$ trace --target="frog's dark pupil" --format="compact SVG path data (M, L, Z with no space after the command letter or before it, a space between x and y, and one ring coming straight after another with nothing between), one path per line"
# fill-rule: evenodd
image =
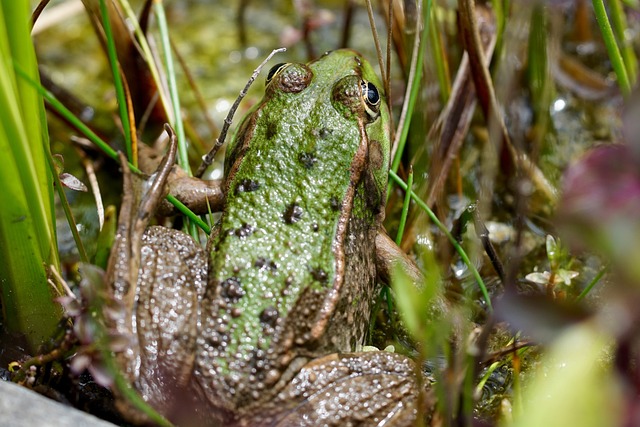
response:
M380 106L381 100L379 92L376 86L368 81L363 80L360 82L363 98L364 104L364 108L368 117L369 123L375 121L379 115L380 111Z
M366 99L369 104L373 106L376 106L380 101L380 96L378 90L375 85L369 82L363 82L363 90L366 94Z
M278 63L272 67L268 73L266 80L265 85L268 85L274 76L286 65L288 64L284 63Z

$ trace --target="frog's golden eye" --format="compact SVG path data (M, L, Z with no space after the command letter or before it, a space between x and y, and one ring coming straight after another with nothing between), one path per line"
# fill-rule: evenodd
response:
M287 65L287 63L279 63L275 65L269 70L267 77L266 76L265 86L268 86L271 81L276 74Z
M376 86L368 81L362 80L361 83L362 94L366 112L372 122L379 116L381 99L379 92Z

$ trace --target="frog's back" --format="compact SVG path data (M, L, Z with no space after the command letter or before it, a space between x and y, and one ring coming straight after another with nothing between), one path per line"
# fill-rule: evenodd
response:
M355 306L354 298L369 296L356 294L361 288L345 290L343 284L355 280L370 293L375 279L374 242L385 188L367 182L365 168L370 167L371 147L362 120L349 110L335 108L337 97L353 96L362 78L358 73L356 53L338 50L330 61L323 59L309 65L290 64L272 79L264 99L243 123L228 156L226 185L227 200L210 260L209 283L201 315L202 328L196 372L208 393L239 406L262 399L273 388L289 379L299 367L293 367L298 356L313 357L326 352L351 350L354 343L361 340L364 329L351 324L327 338L337 319L364 324L367 319L352 318L368 316L368 306L361 310L344 308L345 303ZM373 140L375 161L388 161L380 142ZM351 259L359 266L351 269Z

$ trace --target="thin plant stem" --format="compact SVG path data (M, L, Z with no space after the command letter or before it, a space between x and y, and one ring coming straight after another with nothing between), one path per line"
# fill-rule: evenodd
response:
M391 170L395 173L398 169L410 127L410 123L421 86L419 83L422 80L424 49L419 48L425 45L428 35L428 29L430 20L428 18L431 8L431 0L427 0L426 10L422 15L425 28L417 32L421 36L414 41L414 51L412 57L412 61L411 70L408 81L407 90L405 94L405 101L398 126L401 131L397 134L392 147L395 151L391 166ZM419 1L418 6L420 11L422 11L422 1ZM418 20L418 30L419 30L420 20ZM387 197L391 194L389 190Z
M627 40L625 35L625 31L628 27L623 9L620 0L610 0L609 4L610 6L612 26L618 40L621 46L621 52L631 85L635 84L637 77L637 70L638 64L636 56L632 46Z
M415 192L410 191L412 197L414 201L429 217L434 224L443 232L450 242L465 264L471 271L484 297L489 312L493 311L491 301L485 284L476 268L470 260L464 250L449 231L444 224L442 224L435 214L419 196ZM389 175L396 184L405 191L409 191L406 183L393 171L389 171Z
M411 191L406 191L404 201L397 233L395 241L397 245L401 244L404 232L409 209L411 200ZM407 179L407 188L411 189L413 185L413 181L414 175L411 167Z
M612 67L617 77L618 83L624 96L628 96L631 92L631 87L624 60L621 54L611 27L606 11L603 0L592 0L595 15L601 31L604 42L608 52Z
M224 121L224 124L219 135L210 151L204 156L202 161L195 174L196 177L201 177L207 168L207 167L211 165L216 154L224 143L229 128L232 122L235 113L242 100L246 95L250 87L260 73L262 69L266 64L275 54L286 51L286 48L279 48L272 51L255 70L243 89L230 109Z
M585 298L596 284L601 280L604 275L608 270L608 265L602 268L582 291L577 297L577 301L580 301Z
M56 189L67 220L68 224L76 245L81 262L85 263L89 263L89 259L81 239L77 228L77 224L74 217L63 187L58 174L54 165L54 160L48 147L45 147L45 153L48 164L53 177Z
M182 119L180 103L175 74L168 27L163 5L161 0L154 0L154 10L157 18L162 50L165 62L167 80L173 113L174 123L171 124L175 130L178 143L178 162L181 168L190 176L192 176L188 158L187 146Z
M131 133L131 129L127 107L128 104L126 100L124 87L120 72L120 68L117 56L116 49L110 22L109 15L106 4L106 0L99 0L101 16L106 39L107 49L108 56L113 78L120 118L122 124L128 161L137 166L137 160L133 154Z

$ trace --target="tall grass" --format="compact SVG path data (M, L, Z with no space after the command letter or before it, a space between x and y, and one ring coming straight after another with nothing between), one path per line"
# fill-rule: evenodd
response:
M53 300L53 290L47 282L47 267L59 265L54 224L52 176L47 166L45 152L48 148L48 135L42 99L31 85L18 76L16 68L27 74L34 79L38 79L37 63L30 35L29 16L29 2L25 0L0 1L0 151L3 155L0 173L0 287L2 302L3 324L10 331L24 334L33 350L53 334L61 314L61 309Z

